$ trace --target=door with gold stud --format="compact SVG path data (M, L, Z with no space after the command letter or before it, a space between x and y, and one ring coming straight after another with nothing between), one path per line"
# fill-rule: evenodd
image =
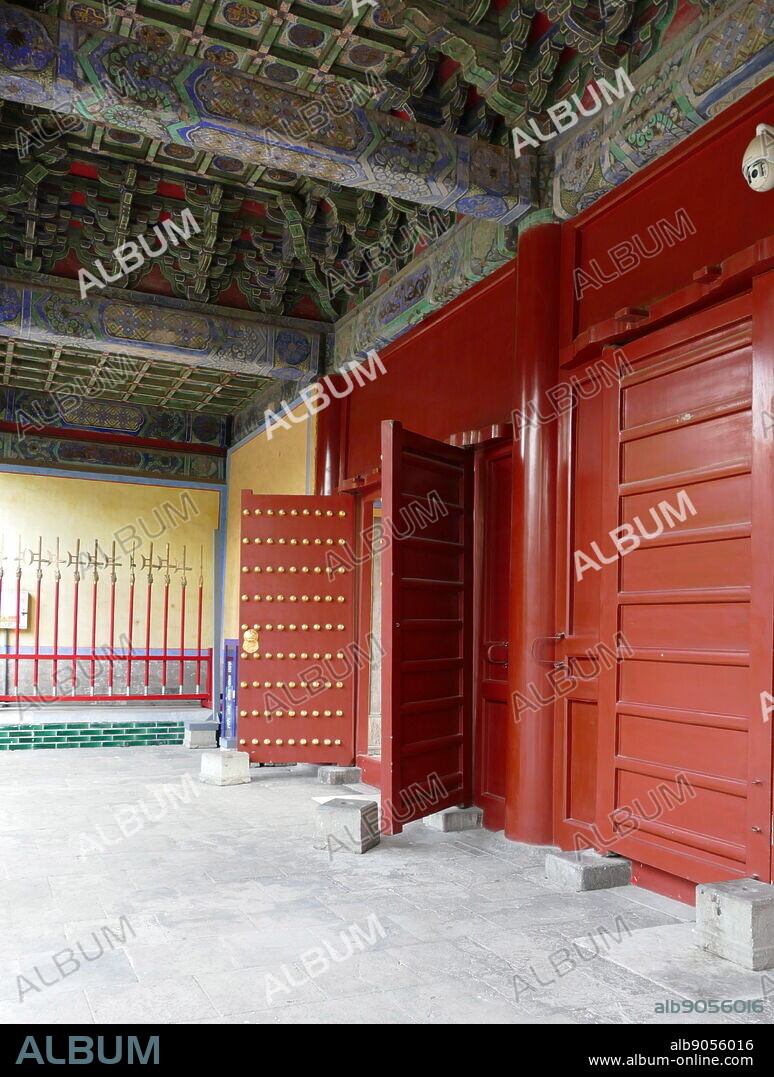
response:
M258 495L243 490L241 506L240 641L237 741L253 762L276 763L303 762L346 765L354 761L354 689L356 672L369 660L358 645L354 615L354 498L349 495L322 496Z

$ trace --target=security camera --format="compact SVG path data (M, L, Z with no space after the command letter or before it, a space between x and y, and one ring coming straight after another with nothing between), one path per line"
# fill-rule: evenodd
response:
M750 142L743 156L742 171L747 184L755 191L760 192L771 190L774 186L774 128L766 124L759 124L756 129L756 137Z

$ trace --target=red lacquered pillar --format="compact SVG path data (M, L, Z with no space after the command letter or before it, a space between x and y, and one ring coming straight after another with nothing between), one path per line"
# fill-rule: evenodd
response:
M557 437L557 422L524 427L514 441L510 613L509 712L507 743L505 834L509 839L544 845L552 841L553 759L553 706L542 707L539 713L524 712L518 724L512 701L513 692L527 693L529 684L542 685L546 668L532 658L532 641L554 633L554 609ZM514 408L531 415L530 403L541 414L548 414L546 392L558 382L558 335L560 286L560 226L556 224L535 225L520 237L517 260L517 328Z
M316 495L329 495L337 493L340 480L340 470L342 427L347 400L338 398L328 391L331 402L316 415L315 465L314 488L311 492ZM342 392L346 385L345 379L338 375L328 375L322 385L331 382L338 392Z

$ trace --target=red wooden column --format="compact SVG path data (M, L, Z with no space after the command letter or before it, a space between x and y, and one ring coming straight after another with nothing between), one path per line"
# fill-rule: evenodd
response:
M346 398L338 398L329 393L330 399L329 405L316 414L315 468L313 495L330 495L338 492L340 477L340 467L343 431L347 402ZM345 379L337 375L328 375L325 380L335 386L341 392L346 385Z
M525 426L514 445L512 520L509 696L518 690L526 695L530 682L541 686L547 666L538 663L532 653L533 640L554 634L555 526L556 506L557 422L553 421L537 426ZM548 415L550 400L544 394L558 382L558 340L560 281L560 227L557 223L534 226L521 236L518 250L516 303L517 315L516 368L513 407L529 414L534 410ZM548 705L515 721L516 709L510 706L507 742L505 832L510 839L538 844L552 842L553 706ZM542 648L543 656L552 654L550 644Z

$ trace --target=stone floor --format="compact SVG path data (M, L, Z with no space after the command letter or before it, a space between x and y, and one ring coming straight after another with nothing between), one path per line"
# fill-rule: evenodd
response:
M632 887L583 894L559 893L542 879L543 850L516 845L486 830L444 835L417 822L363 856L320 847L314 829L315 798L347 791L318 785L313 768L253 768L251 784L220 789L198 783L200 754L179 747L17 752L0 754L0 1023L194 1022L199 1023L644 1023L717 1021L715 1015L655 1014L656 1003L704 999L766 999L763 1015L732 1014L719 1019L734 1023L772 1021L774 973L767 979L700 952L692 943L692 908Z

